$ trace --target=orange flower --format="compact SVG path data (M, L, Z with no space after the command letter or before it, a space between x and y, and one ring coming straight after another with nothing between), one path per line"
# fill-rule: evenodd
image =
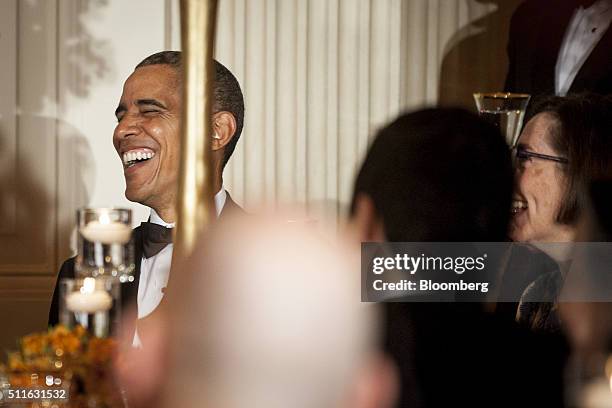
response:
M39 374L38 381L44 380L46 373L52 372L69 382L73 377L84 387L71 396L77 406L84 401L89 401L93 398L104 402L105 406L120 406L121 398L112 376L110 363L117 351L117 343L112 339L102 339L93 337L80 325L71 330L63 326L58 326L50 329L45 333L35 333L22 338L20 351L9 354L7 372L9 381L13 387L25 387L30 386L33 378L32 374Z
M48 339L44 333L36 333L23 337L21 343L23 355L27 357L32 356L43 354L46 349L48 345Z
M82 338L86 336L87 335L87 331L86 330L83 326L79 325L77 325L73 330L73 334L79 338Z
M8 354L8 366L9 370L14 371L21 371L26 369L26 366L23 361L20 354L15 352L13 352Z
M72 332L60 325L51 330L48 335L50 344L54 355L59 356L66 354L76 354L81 347L81 331L77 329L82 326L78 326Z
M56 336L66 335L66 334L70 333L70 330L63 325L60 324L50 329L48 333L51 337Z

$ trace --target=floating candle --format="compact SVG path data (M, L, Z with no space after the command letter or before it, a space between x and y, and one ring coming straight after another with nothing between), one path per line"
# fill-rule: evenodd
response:
M94 313L109 310L112 306L112 298L106 291L98 290L91 293L87 293L73 292L66 296L66 305L67 309L73 312L79 312Z
M99 242L103 244L125 244L130 241L131 233L131 226L118 222L113 222L109 219L108 214L103 213L98 220L91 221L81 228L80 232L85 239L92 242Z
M92 313L106 311L112 307L112 298L105 290L96 289L96 280L93 278L85 278L82 286L79 291L69 293L66 297L66 308L73 312L81 312Z

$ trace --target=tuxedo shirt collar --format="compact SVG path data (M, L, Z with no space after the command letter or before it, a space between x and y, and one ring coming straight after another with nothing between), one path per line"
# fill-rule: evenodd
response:
M215 205L216 215L218 218L225 205L227 198L227 194L226 190L222 186L220 190L215 194L214 199ZM150 218L149 222L163 226L167 228L174 228L176 223L168 223L163 220L154 209L151 208Z

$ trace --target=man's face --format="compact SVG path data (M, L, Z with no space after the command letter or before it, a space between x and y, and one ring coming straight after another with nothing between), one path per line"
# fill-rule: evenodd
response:
M177 187L179 163L181 102L179 80L175 71L171 66L159 64L147 66L136 69L125 82L122 95L116 113L118 122L113 135L113 143L123 163L126 186L125 196L128 200L140 203L160 211L173 205Z

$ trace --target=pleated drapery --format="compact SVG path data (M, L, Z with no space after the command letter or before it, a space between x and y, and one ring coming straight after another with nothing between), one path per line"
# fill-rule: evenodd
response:
M235 199L249 208L282 204L299 204L311 218L334 221L345 212L350 200L356 171L376 130L402 111L439 103L472 107L471 92L501 89L505 72L505 41L508 21L519 0L501 1L472 0L222 0L220 5L215 56L236 74L243 88L246 107L245 127L239 144L225 172L224 183ZM170 45L179 44L173 25Z

